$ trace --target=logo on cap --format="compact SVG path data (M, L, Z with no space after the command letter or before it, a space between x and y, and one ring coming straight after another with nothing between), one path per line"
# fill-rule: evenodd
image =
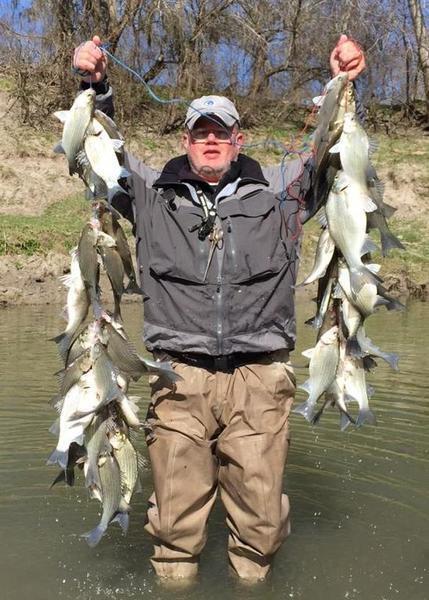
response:
M206 105L213 105L214 103L214 101L210 99L206 101L205 104Z

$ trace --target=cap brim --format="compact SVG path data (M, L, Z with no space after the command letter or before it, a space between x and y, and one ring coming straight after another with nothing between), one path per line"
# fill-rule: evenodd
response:
M185 120L185 125L188 129L192 130L197 121L202 117L209 117L211 116L216 117L222 121L227 127L232 127L237 121L237 119L225 111L221 110L215 111L196 111L186 122Z

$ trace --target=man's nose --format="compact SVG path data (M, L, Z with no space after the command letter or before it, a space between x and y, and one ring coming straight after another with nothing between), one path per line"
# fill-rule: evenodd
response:
M213 132L209 132L207 136L207 141L212 142L217 142L217 138L215 133Z

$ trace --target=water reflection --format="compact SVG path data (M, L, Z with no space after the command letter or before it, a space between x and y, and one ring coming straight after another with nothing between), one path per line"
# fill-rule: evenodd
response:
M73 488L59 487L48 489L57 472L44 464L56 441L47 431L55 416L47 401L58 391L53 372L60 368L54 344L47 342L61 327L57 308L18 308L0 312L0 357L2 386L0 393L0 498L2 542L0 560L1 599L10 600L33 600L154 597L159 598L213 599L220 598L378 599L425 600L427 581L429 519L427 505L429 453L428 434L429 417L428 392L429 360L426 347L429 330L429 305L415 302L406 313L380 313L368 320L368 334L382 349L400 353L400 373L394 372L382 361L368 380L376 391L370 403L377 415L378 426L339 432L337 413L325 413L321 425L312 429L302 418L294 415L292 447L285 482L293 507L293 534L279 552L270 580L250 589L229 575L226 554L226 536L223 508L217 504L211 519L208 544L202 557L199 581L191 589L166 589L158 584L149 565L151 542L143 531L146 502L150 492L150 472L146 472L144 492L134 497L129 535L123 538L118 528L112 526L98 547L92 551L79 536L97 523L99 503L88 501L82 480ZM124 306L126 328L137 344L141 327L140 306ZM313 345L314 333L304 326L299 333L299 351ZM300 306L300 324L311 315L311 305ZM148 398L148 387L143 380L132 391ZM298 352L293 357L298 367L306 362ZM306 370L296 369L300 383L306 378ZM146 454L142 439L140 449Z

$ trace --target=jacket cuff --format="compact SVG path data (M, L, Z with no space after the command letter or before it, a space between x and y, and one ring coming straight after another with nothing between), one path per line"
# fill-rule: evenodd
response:
M83 91L92 87L97 95L106 95L110 88L110 84L106 75L103 80L99 82L93 83L88 82L84 81L81 81L79 89Z

